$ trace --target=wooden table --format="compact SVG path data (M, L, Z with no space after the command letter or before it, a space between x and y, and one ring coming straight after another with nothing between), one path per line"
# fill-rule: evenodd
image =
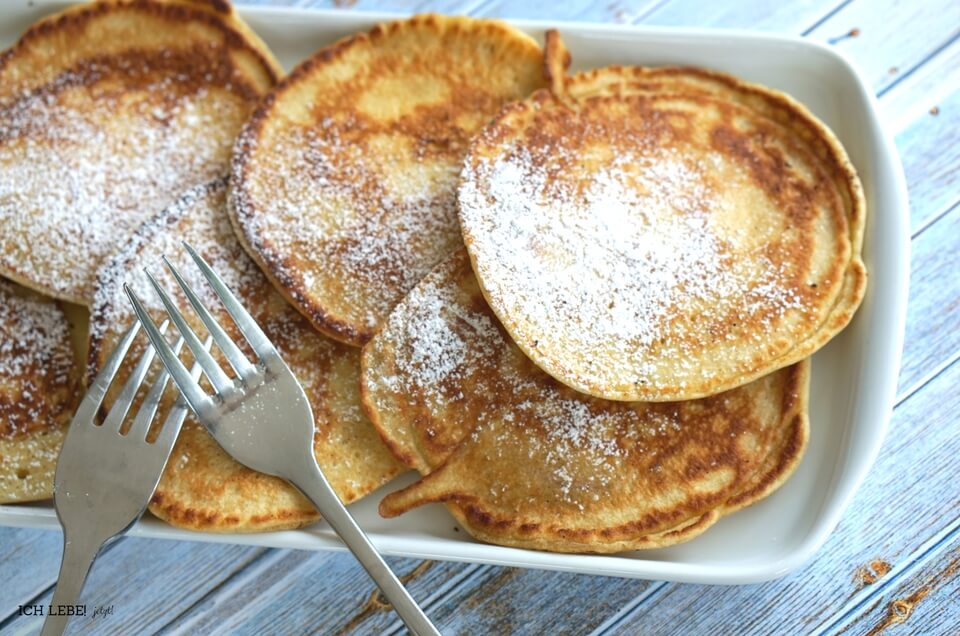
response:
M800 2L673 0L542 1L475 0L459 1L345 0L332 3L348 10L437 11L501 17L742 28L797 34L832 43L854 58L876 90L883 116L896 139L910 189L912 246L909 316L897 404L881 456L833 535L809 564L784 579L757 585L725 587L628 580L452 563L390 560L444 634L776 634L823 633L960 634L960 320L960 1L903 2L896 0L804 0ZM126 538L113 545L94 566L82 601L114 608L108 618L75 620L71 633L392 634L404 630L378 600L371 583L350 555ZM19 604L49 603L60 556L60 533L0 527L0 633L37 633L40 620L17 615ZM274 4L331 6L326 2L275 0Z

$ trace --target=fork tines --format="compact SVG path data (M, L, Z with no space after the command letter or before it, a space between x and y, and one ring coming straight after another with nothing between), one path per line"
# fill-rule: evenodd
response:
M74 425L95 424L96 414L109 387L112 383L139 330L139 323L134 323L124 334L95 379L74 417ZM155 356L155 349L151 346L147 346L100 426L121 432L124 422L147 375ZM169 379L165 369L161 369L125 434L143 439L146 438ZM167 425L182 415L177 409L185 409L186 405L181 403L171 410L161 428L157 439L164 435L176 435L179 428ZM184 341L181 336L172 348L178 354ZM163 334L167 331L168 321L164 321L157 332Z
M183 245L261 362L265 365L280 359L278 352L251 316L220 277L190 245L184 242ZM173 377L189 405L199 414L212 406L213 401L190 375L176 353L162 336L161 332L134 291L125 283L124 289L159 356ZM146 274L161 301L166 312L180 333L187 347L193 354L217 395L228 397L236 391L235 381L222 369L217 361L201 344L199 339L165 289L146 268ZM242 383L251 379L261 372L246 356L223 329L176 267L165 256L163 260L211 336L222 352Z

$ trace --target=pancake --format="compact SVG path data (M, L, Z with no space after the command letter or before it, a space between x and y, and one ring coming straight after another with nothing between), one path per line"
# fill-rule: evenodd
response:
M142 222L174 201L185 189L225 173L234 139L256 103L278 78L279 67L260 40L233 14L227 2L167 2L142 0L85 4L49 17L33 25L13 47L0 54L0 228L0 274L49 295L88 306L92 301L96 266L117 250Z
M328 46L301 64L262 102L241 135L234 151L231 202L231 215L244 246L283 293L319 330L347 344L360 345L371 337L389 312L430 268L462 244L454 208L457 176L470 139L508 101L520 99L542 85L542 53L534 40L500 22L422 14L406 20L379 25L368 34L355 35Z
M76 364L71 338L71 325L60 304L0 278L0 503L24 502L51 498L56 462L65 432L79 399L80 367Z
M477 539L501 545L564 552L612 552L665 546L695 537L723 515L764 497L780 485L799 463L809 434L806 411L809 363L804 361L727 392L701 400L670 403L605 401L571 390L536 367L508 337L485 302L465 252L460 251L430 273L390 315L383 330L364 347L362 359L362 395L368 415L399 460L427 475L419 481L382 499L380 513L389 518L426 503L445 502L460 524Z
M161 259L166 254L237 343L247 344L180 243L189 242L219 273L266 332L304 388L313 409L316 425L314 452L328 480L345 503L355 501L388 481L401 470L359 407L359 351L329 339L313 330L307 321L279 295L239 245L225 211L227 180L222 178L187 192L177 203L144 224L116 256L99 273L92 314L88 378L93 377L134 315L121 284L128 282L158 320L163 318L162 305L141 271L147 266L178 302L198 335L206 332ZM297 527L318 519L317 511L291 486L277 478L257 473L233 461L191 415L186 421L150 505L151 512L175 526L214 532L253 532ZM110 404L121 384L117 381L105 401ZM126 377L132 366L125 366L118 375ZM169 402L161 411L157 421L169 407ZM133 347L144 347L142 338ZM222 368L230 368L221 357ZM247 347L248 359L255 359Z
M808 357L848 324L863 297L867 277L861 254L865 207L860 181L837 139L808 110L784 94L719 73L683 68L652 69L609 67L554 81L557 93L539 91L523 102L510 105L474 140L461 176L458 199L463 237L485 297L513 340L540 368L570 387L605 399L659 401L695 399L735 388Z

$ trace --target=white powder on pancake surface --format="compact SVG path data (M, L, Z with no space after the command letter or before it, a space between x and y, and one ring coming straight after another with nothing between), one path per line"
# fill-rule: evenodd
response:
M222 178L188 192L173 205L145 223L117 254L102 267L98 275L91 320L91 336L98 339L121 333L134 321L133 309L123 289L126 282L156 319L165 315L162 303L143 271L146 267L179 304L186 315L192 312L175 279L162 260L165 255L175 266L206 307L216 316L222 316L225 311L213 290L182 245L185 240L208 262L230 289L242 297L245 291L253 289L259 292L268 284L260 270L235 239L229 219L223 210L214 208L217 195L223 197L226 180ZM180 231L171 232L166 228L173 223ZM255 300L262 302L269 298L260 297Z
M493 314L481 302L478 292L469 303L453 278L451 266L470 267L455 257L429 274L390 316L380 338L388 338L395 368L367 379L386 389L374 396L379 409L391 410L402 404L423 404L433 423L418 418L406 424L414 428L414 435L429 435L438 428L448 433L458 425L473 433L467 443L476 443L488 432L499 442L490 461L497 461L503 448L526 448L529 464L523 467L524 473L545 475L560 500L581 510L603 498L603 489L617 479L620 462L643 449L645 439L668 438L683 432L675 409L598 400L566 388L526 361L524 354L497 328ZM494 490L492 497L507 490Z
M67 319L60 307L52 301L16 294L9 283L0 281L0 379L0 438L19 434L33 428L42 428L55 424L51 417L61 412L55 394L72 397L72 387L64 386L70 383L74 360Z
M435 284L429 278L414 289L404 301L403 308L393 312L387 320L396 339L396 374L382 380L388 387L399 395L407 393L422 393L431 407L446 402L451 392L460 394L463 387L470 382L470 375L475 369L494 364L499 354L500 333L490 317L471 311L459 304L455 290Z
M737 233L721 238L711 224L718 200L701 174L702 166L666 150L650 156L625 151L580 182L567 177L578 163L572 150L560 147L534 155L521 145L500 148L494 157L474 156L465 165L459 194L460 214L481 280L514 333L530 349L547 352L553 360L570 361L574 374L592 384L604 385L627 369L641 377L656 371L657 359L672 361L682 368L692 353L702 351L718 337L730 337L724 326L730 315L782 316L787 310L805 308L786 283L789 273L785 267L757 267L770 261L761 254L738 252ZM686 364L688 378L709 377L710 365ZM596 362L604 358L618 362L609 366Z
M80 76L67 71L41 90L19 93L0 101L0 224L4 229L2 267L67 297L88 300L96 265L119 248L143 221L162 209L190 186L223 173L240 115L237 102L203 88L182 90L176 76L142 82L133 93L124 90L116 97L96 83L110 81L111 74L103 77L94 64ZM96 100L85 97L78 111L73 100L99 89ZM152 72L146 64L143 69L125 68L132 75Z
M345 140L339 129L351 123L334 124L328 118L318 130L291 125L270 142L269 151L258 149L259 142L246 132L238 146L251 155L247 167L234 173L235 182L242 185L233 191L232 205L248 238L278 272L278 278L292 280L327 311L347 322L369 329L376 327L405 294L460 241L454 203L458 164L445 160L418 161L404 165L401 181L390 181L397 168L389 157L380 156L363 141Z

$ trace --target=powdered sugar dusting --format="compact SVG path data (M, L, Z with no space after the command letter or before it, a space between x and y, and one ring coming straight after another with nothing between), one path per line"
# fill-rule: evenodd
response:
M737 324L757 323L789 332L784 315L803 315L807 305L794 289L796 273L787 259L775 265L763 250L744 241L743 229L718 228L714 222L724 201L708 177L710 158L667 147L653 149L642 139L615 139L610 157L593 147L580 147L576 136L542 145L508 140L488 147L481 143L464 167L459 195L460 216L479 276L512 334L551 373L587 390L629 394L632 386L656 385L664 372L681 387L709 379L717 368L697 357L711 354L718 342L742 336ZM608 134L602 127L589 130L602 138Z
M71 345L68 320L54 301L15 293L13 285L0 281L0 438L16 437L29 432L63 425L62 414L70 409L75 392L74 354Z
M244 97L204 83L215 79L198 59L195 74L162 70L172 62L145 57L117 60L109 67L92 62L60 74L53 82L41 88L21 91L0 99L0 223L4 228L0 266L67 298L90 302L95 269L102 259L116 251L144 220L162 209L187 188L225 172L232 141L250 106Z
M165 316L159 298L142 272L146 266L183 311L185 318L202 339L207 332L161 259L166 255L217 320L253 362L256 357L180 241L187 241L213 267L266 334L303 387L315 417L314 452L335 490L348 502L366 494L397 473L398 466L359 408L359 350L333 341L312 329L307 320L281 297L239 243L226 210L227 178L221 178L187 192L173 205L145 223L123 249L99 271L94 304L91 311L91 343L90 376L101 365L124 329L135 319L122 285L128 283L158 321ZM244 498L269 511L280 510L277 495L288 487L250 478L250 473L224 466L220 460L206 466L203 445L188 441L176 448L169 464L183 469L165 477L167 489L184 489L176 498L195 496L216 512L219 504L210 501L208 493L194 493L198 474L214 480L226 477L244 491ZM212 353L229 374L229 365L215 345ZM133 367L124 364L113 387L117 387ZM182 456L183 447L193 447L197 454L190 457ZM144 344L139 337L133 347Z
M269 153L256 154L257 142L248 135L237 144L255 157L235 179L240 183L231 202L249 239L279 271L279 279L293 280L334 316L365 329L374 329L411 287L460 241L454 206L458 164L445 158L419 158L384 156L369 146L369 139L347 139L344 131L358 125L355 121L335 123L329 118L317 129L288 125L270 144ZM403 179L394 180L398 162L403 164ZM393 144L404 144L402 138L392 138ZM296 259L292 265L283 259Z
M229 219L223 211L226 182L223 178L189 191L173 205L145 223L120 251L102 267L98 275L90 326L92 339L96 341L122 333L135 317L123 288L126 283L156 317L164 316L163 305L143 272L146 267L166 289L181 299L181 306L187 306L178 285L161 258L165 255L177 268L208 308L219 308L221 303L181 244L185 241L201 254L231 289L261 305L271 299L258 292L269 285L260 271L235 239ZM170 225L178 226L179 232L168 231Z
M396 373L382 379L390 390L399 394L422 394L429 405L438 406L448 398L451 391L458 396L463 385L471 382L470 374L478 368L492 364L500 354L500 334L491 317L461 306L455 289L437 284L431 276L414 289L404 302L401 309L391 314L387 325L394 337Z
M682 410L673 404L656 405L598 400L565 387L535 367L497 325L478 288L464 252L435 268L391 314L383 331L368 344L372 359L381 361L368 368L363 380L382 418L400 418L417 439L432 469L446 462L451 453L467 454L472 445L484 449L491 472L503 471L505 462L519 462L517 478L493 488L488 496L495 498L521 496L509 490L526 481L538 491L539 503L552 502L579 510L602 506L610 488L623 483L625 469L659 473L665 449L683 437L695 435L695 429L684 428Z

